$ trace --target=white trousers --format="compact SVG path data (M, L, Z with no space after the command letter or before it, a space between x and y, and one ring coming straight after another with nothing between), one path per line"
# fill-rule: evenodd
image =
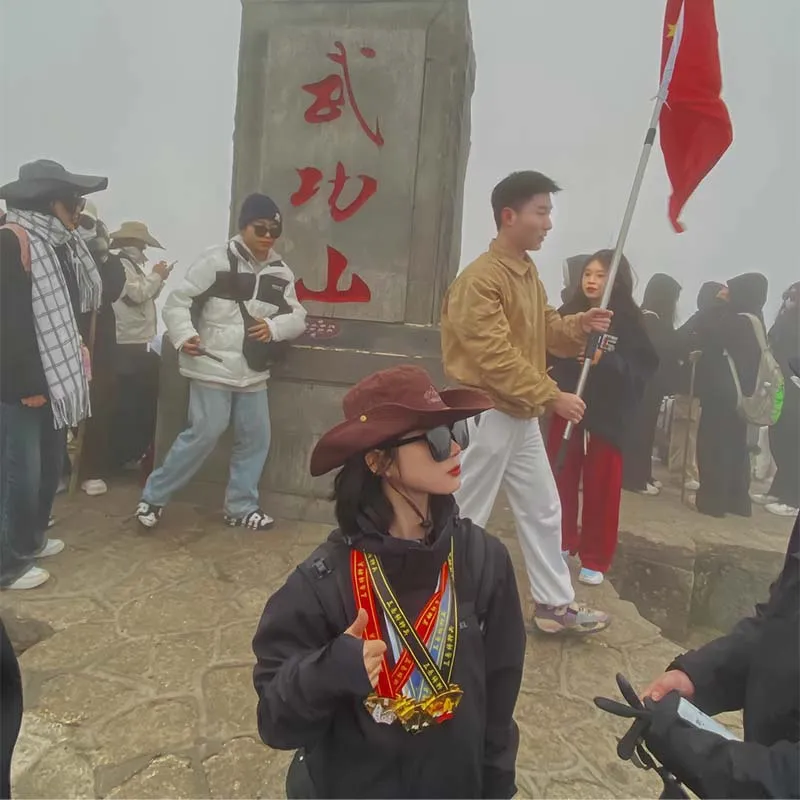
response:
M456 496L462 516L485 528L502 484L512 509L534 601L560 607L571 603L575 597L569 570L561 554L561 507L556 483L551 469L538 419L518 419L492 409L469 422L470 444L462 456L462 484Z

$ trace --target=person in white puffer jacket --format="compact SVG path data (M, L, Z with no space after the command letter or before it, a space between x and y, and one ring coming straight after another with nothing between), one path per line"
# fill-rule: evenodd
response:
M219 438L233 419L234 443L224 509L227 524L265 531L274 521L260 508L258 486L270 446L270 425L267 394L269 356L254 343L286 343L304 333L306 312L296 297L294 275L273 248L282 231L281 214L276 204L264 194L252 194L245 199L239 215L240 234L224 245L208 249L191 267L164 304L163 317L171 343L179 350L180 373L190 379L189 426L177 437L162 465L150 475L135 515L144 527L154 528L172 495L188 483L214 449Z

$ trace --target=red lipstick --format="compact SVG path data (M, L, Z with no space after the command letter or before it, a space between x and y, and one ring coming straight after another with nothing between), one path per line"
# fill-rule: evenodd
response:
M458 465L448 472L451 476L456 477L460 476L461 472L461 467L462 466Z

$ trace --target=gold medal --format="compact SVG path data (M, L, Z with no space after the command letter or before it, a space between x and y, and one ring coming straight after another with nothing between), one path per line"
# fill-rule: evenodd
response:
M425 701L422 707L425 714L429 716L433 721L438 722L442 717L449 718L454 712L458 706L463 695L463 691L455 684L451 684L447 691L441 694L432 697Z
M373 694L364 699L364 704L368 712L376 723L389 725L394 723L398 719L396 710L397 700L392 698L384 698Z

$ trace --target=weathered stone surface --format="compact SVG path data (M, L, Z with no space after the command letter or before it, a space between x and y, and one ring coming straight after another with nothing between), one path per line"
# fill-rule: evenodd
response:
M216 513L203 516L179 503L172 504L156 537L126 531L109 538L108 525L82 531L80 551L71 548L71 519L86 521L76 512L63 516L59 504L60 531L68 543L65 552L47 564L57 580L71 572L73 559L86 570L88 552L103 579L70 594L0 595L0 613L5 617L21 601L32 614L38 606L51 620L58 613L65 628L30 649L21 659L28 706L13 766L19 797L107 796L112 797L282 797L289 753L278 753L261 745L256 731L256 696L252 686L250 642L265 602L307 547L328 535L328 526L297 526L283 521L271 534L256 537L221 526ZM590 700L596 695L618 696L613 676L621 670L641 689L662 670L682 648L654 634L653 626L642 621L633 605L619 600L609 582L599 587L575 586L580 600L611 611L615 618L611 629L592 638L529 636L522 690L516 713L521 732L518 768L519 797L655 797L660 789L651 776L615 759L615 739L626 725L597 711ZM507 519L498 523L517 568L526 614L532 613L519 547ZM173 519L196 520L191 540L171 528ZM131 491L110 490L104 502L137 500L138 486ZM259 568L236 571L236 556L247 562L255 554ZM725 715L723 723L740 731L741 715ZM146 554L148 538L153 540L153 572ZM127 557L133 540L139 540L134 561ZM174 571L164 553L175 555ZM100 619L89 616L96 602ZM150 575L157 583L138 583Z
M109 800L160 800L160 798L194 798L200 796L202 789L202 784L194 770L190 760L170 755L154 759L141 771L106 795Z
M93 754L98 765L118 764L136 757L189 747L196 741L198 734L198 713L194 701L181 699L153 701L142 704L110 720L97 731L98 750Z
M63 799L94 797L95 790L93 772L88 759L65 743L47 749L32 769L23 773L14 783L12 795L16 798Z
M44 718L65 725L81 725L93 722L109 715L116 707L124 707L140 696L139 692L125 685L86 674L69 673L56 676L46 681L37 693L37 706Z
M39 638L46 638L52 633L69 627L76 624L89 622L96 623L107 620L112 622L112 613L108 607L89 597L79 597L71 598L69 603L65 603L61 600L41 599L26 596L16 600L13 605L14 611L22 621L28 620L28 624L44 626ZM15 641L15 625L9 625L9 620L4 614L4 622L13 641ZM49 627L52 630L42 635Z
M257 698L252 680L252 666L213 669L207 672L203 680L203 685L210 731L225 739L239 736L256 734L256 704Z
M81 623L59 632L50 638L27 651L20 659L20 663L24 668L43 671L48 670L64 670L77 669L93 660L97 653L113 644L116 638L116 630L112 624Z
M292 757L291 753L271 750L252 738L237 738L227 743L219 753L205 760L203 764L212 798L274 798L284 796L285 772Z
M149 675L159 692L191 693L199 686L202 675L213 657L214 635L212 631L201 632L160 637L153 643L153 654Z

